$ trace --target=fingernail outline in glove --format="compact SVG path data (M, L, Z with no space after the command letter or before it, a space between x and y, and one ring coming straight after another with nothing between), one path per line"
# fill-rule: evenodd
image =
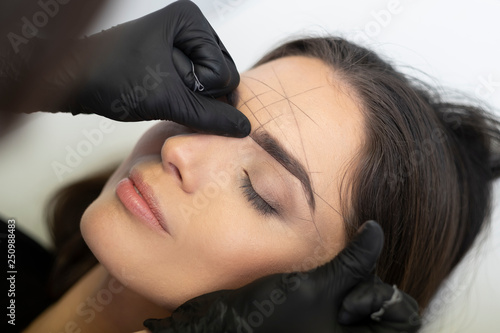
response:
M192 63L192 70L195 82L195 85L193 89L194 92L199 91L201 92L204 91L205 88L204 87L198 78L195 72L194 62L190 62Z
M393 285L394 292L390 299L384 302L381 308L377 311L371 314L371 319L378 322L381 320L381 316L385 313L386 308L394 304L401 302L403 299L403 297L396 285Z

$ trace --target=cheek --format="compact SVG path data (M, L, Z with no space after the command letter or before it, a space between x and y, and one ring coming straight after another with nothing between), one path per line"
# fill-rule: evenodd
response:
M218 240L198 250L211 256L206 260L214 270L222 275L215 274L216 282L224 281L226 285L213 289L230 288L237 288L249 283L261 277L277 273L285 273L295 271L308 271L326 263L336 256L344 246L343 239L344 235L339 221L339 228L328 228L329 233L323 233L320 238L316 232L313 236L307 228L298 227L278 219L267 219L257 214L253 213L251 208L244 209L240 207L234 212L238 213L221 220L221 227L213 230L217 234L212 238ZM212 231L207 230L207 234Z
M128 216L119 205L105 195L101 195L84 213L81 223L81 231L86 243L99 261L108 272L128 288L144 296L155 303L168 309L173 310L185 300L183 287L182 264L178 261L179 254L171 244L171 239L166 239L159 236Z
M198 273L204 275L203 279L211 290L238 288L263 276L275 273L290 271L301 263L302 259L310 253L309 244L287 230L282 221L266 219L255 212L242 201L234 200L220 200L201 214L198 221L192 223L194 229L189 231L192 253L198 253L199 263L197 267L201 268ZM217 204L225 201L224 205Z

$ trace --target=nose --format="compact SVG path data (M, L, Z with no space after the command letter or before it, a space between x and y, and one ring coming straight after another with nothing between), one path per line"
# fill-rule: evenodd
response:
M188 193L193 193L201 186L205 177L208 173L213 163L211 156L214 152L214 136L195 133L174 136L167 139L164 143L161 150L161 154L163 169L172 174L183 190Z

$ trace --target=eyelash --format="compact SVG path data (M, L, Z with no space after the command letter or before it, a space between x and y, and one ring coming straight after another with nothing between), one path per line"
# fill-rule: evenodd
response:
M243 184L239 187L243 189L243 193L247 199L258 212L265 216L278 215L278 212L256 192L252 185L250 178L247 172L245 170L245 178L242 179Z

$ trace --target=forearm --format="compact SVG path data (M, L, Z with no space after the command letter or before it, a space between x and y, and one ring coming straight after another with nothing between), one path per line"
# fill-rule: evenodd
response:
M32 37L27 43L13 45L5 39L0 48L0 112L29 113L37 111L83 113L93 113L93 110L87 109L78 102L91 93L88 88L98 89L105 72L118 61L117 57L110 55L111 51L120 54L130 52L124 42L129 41L133 37L139 39L144 36L133 36L134 29L133 22L129 22L96 34L89 37L66 39ZM122 64L122 68L126 69L126 64Z
M100 0L73 1L63 4L55 2L51 5L42 5L38 2L32 1L19 0L14 2L4 2L0 5L3 18L0 25L0 33L2 37L0 41L0 117L5 118L17 112L32 112L40 110L55 112L58 108L64 96L73 86L58 86L56 81L52 80L63 62L72 59L67 57L78 37L82 35L85 28L106 1ZM49 14L49 11L57 14L51 15L44 24L37 24L31 20L35 14Z
M29 42L17 48L9 44L3 44L0 53L0 112L19 113L29 113L42 110L47 111L55 111L63 96L69 90L61 85L59 88L51 69L56 67L55 57L51 57L49 46L50 42L41 38L33 37Z
M34 43L24 45L16 52L10 43L3 43L0 48L0 111L4 112L9 111L14 111L16 102L19 98L20 93L18 90L22 84L23 80L23 76L25 76L27 71L27 65L30 60L31 59L34 47Z

